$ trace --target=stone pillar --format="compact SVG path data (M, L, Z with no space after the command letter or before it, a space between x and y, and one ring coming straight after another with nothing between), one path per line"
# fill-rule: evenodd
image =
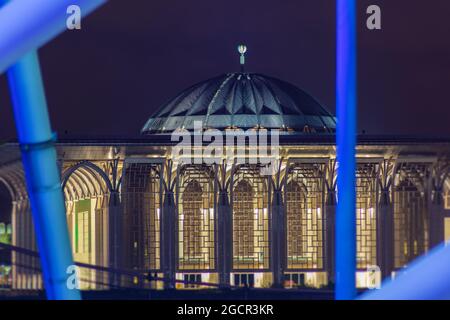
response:
M176 232L177 214L174 193L170 190L165 193L163 204L163 209L161 219L161 265L164 276L168 281L164 281L164 289L171 289L175 288L176 258L177 257L176 250L177 246L176 239L177 239Z
M394 268L394 231L393 206L391 200L390 201L389 189L382 190L378 209L377 240L377 259L382 275L382 279L390 277Z
M230 284L230 275L232 268L232 219L232 213L227 190L219 192L217 216L218 225L217 258L219 277L219 282L222 288L227 288Z
M122 258L121 245L122 241L122 229L121 231L122 223L121 206L119 193L116 191L111 191L109 199L108 209L109 221L109 266L113 268L120 268L123 264L121 260ZM110 274L110 281L114 286L120 285L120 276L116 274Z
M434 193L432 198L430 202L429 211L429 244L430 249L437 245L441 243L445 240L445 233L444 216L445 218L444 205L443 190L440 188L436 188L433 193Z
M277 288L282 288L284 276L286 250L285 223L285 215L282 195L282 191L279 189L274 191L272 204L271 221L271 251L270 255L271 259L271 265L273 276L273 282L272 287Z
M12 245L17 246L18 238L18 234L20 234L20 232L23 232L19 227L18 223L17 210L18 205L16 200L13 200L12 203L11 224L12 230ZM19 268L14 264L18 263L18 257L17 253L13 249L11 252L11 264L12 268L11 272L12 280L12 289L17 289L18 287L18 272L17 268Z
M325 204L325 219L326 223L325 250L325 268L327 272L328 276L328 283L335 285L335 226L336 204L336 195L334 190L328 190L327 198Z

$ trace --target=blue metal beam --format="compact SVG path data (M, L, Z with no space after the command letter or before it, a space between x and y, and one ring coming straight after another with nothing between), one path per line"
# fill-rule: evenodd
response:
M70 290L67 285L68 275L66 271L73 263L65 212L65 206L61 186L59 169L57 163L56 151L53 145L54 137L51 130L47 106L37 53L35 49L44 44L65 29L67 15L66 11L68 6L73 4L81 6L83 14L89 13L106 0L48 0L44 1L28 0L16 0L11 2L0 0L0 5L4 5L0 10L0 29L2 33L0 40L0 73L9 67L8 76L18 136L22 153L22 161L26 176L27 186L41 259L44 283L48 299L80 299L80 292L76 289Z
M37 49L55 37L66 29L67 9L69 5L77 5L81 8L81 12L83 16L87 15L100 5L106 2L106 0L21 0L8 1L10 3L4 4L9 0L0 0L0 5L5 4L0 11L0 28L1 32L0 41L0 74L4 72L8 67L29 51Z
M365 300L433 300L450 299L450 246L446 246L442 244L431 251L427 254L415 260L393 280L388 280L384 282L380 290L370 290L359 298Z
M55 148L53 144L54 137L51 130L39 65L37 53L31 51L7 71L13 105L18 137L21 146L23 167L25 172L28 193L33 215L37 241L40 254L45 288L48 299L80 299L80 294L78 290L69 290L67 286L67 267L74 265L67 226L64 201L62 192Z
M337 0L337 12L336 75L337 136L337 159L338 163L337 178L337 188L338 198L336 218L336 283L335 298L339 300L352 299L356 296L355 278L356 264L356 219L355 215L356 207L355 176L356 163L355 158L356 136L356 8L356 0Z

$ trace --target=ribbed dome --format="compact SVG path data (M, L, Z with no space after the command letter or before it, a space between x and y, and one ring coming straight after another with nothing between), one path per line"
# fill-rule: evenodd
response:
M142 134L163 133L168 133L178 128L184 128L190 130L194 129L194 121L202 121L204 128L215 128L219 129L234 128L248 129L253 128L282 129L289 131L312 133L319 132L334 132L336 123L335 118L311 96L296 86L278 79L259 74L235 73L222 75L195 85L185 90L166 104L149 119L142 130Z

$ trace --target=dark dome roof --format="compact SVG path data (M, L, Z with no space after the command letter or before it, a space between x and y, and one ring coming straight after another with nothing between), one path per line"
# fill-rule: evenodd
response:
M234 128L248 129L252 128L283 129L287 131L304 132L335 132L336 119L310 95L293 85L278 79L259 74L234 73L219 76L197 84L185 90L160 108L147 122L142 130L142 134L161 133L168 133L178 128L193 129L194 121L202 121L204 128L215 128L219 129Z

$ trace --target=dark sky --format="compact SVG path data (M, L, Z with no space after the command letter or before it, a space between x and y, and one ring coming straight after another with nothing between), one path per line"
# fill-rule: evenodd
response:
M249 48L247 69L253 72L264 73L294 83L313 95L333 112L335 111L334 86L335 60L335 1L329 0L150 0L112 1L84 20L81 31L68 31L39 50L53 128L61 134L66 130L71 134L125 135L136 134L155 109L178 92L192 84L222 73L238 71L237 43L244 42ZM371 134L397 134L450 135L450 19L450 0L358 0L359 52L359 129ZM0 79L0 139L16 138L6 80L3 75ZM382 10L382 31L370 31L366 29L366 7L371 4L378 4Z

